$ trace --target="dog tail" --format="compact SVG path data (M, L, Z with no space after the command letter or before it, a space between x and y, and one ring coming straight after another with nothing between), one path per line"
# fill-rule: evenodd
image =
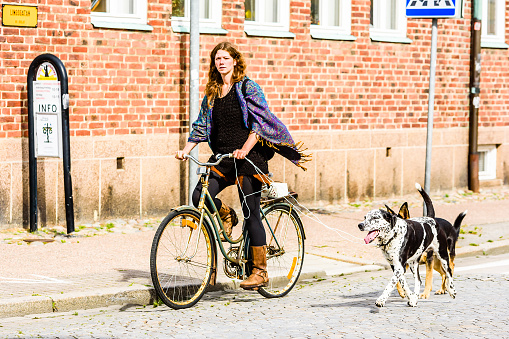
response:
M431 218L435 218L435 213L432 202L429 196L422 188L420 184L416 183L415 186L421 195L425 203L427 214L426 216Z
M465 210L465 211L459 214L456 219L453 226L457 236L459 236L461 225L462 222L468 211L469 210Z
M451 239L448 239L448 247L450 251L450 257L453 258L456 256L455 252L455 248L456 242L459 237L460 232L461 224L468 211L469 210L465 210L465 211L459 214L456 219L453 226L455 233L455 239L457 240L451 240L454 242L450 243Z

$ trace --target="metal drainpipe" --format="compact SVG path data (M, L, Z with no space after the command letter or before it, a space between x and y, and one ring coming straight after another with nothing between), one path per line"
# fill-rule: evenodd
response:
M191 125L198 117L200 108L199 101L199 41L200 37L199 28L199 1L191 1L190 4L190 84L189 107L189 132L191 132ZM188 204L192 206L192 193L198 181L198 177L196 173L198 166L191 160L187 161L189 165L188 188ZM189 154L198 159L199 154L197 145Z
M470 81L469 86L470 90L469 97L469 148L468 171L468 189L477 193L479 192L479 155L477 147L478 141L478 112L480 104L480 86L481 64L481 30L482 8L482 0L472 0L473 7L471 23L471 44L470 67Z

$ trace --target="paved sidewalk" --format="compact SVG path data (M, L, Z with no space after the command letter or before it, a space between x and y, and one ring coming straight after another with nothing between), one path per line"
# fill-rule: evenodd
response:
M0 256L2 260L0 271L0 317L18 316L59 311L70 311L119 304L133 304L150 305L155 301L150 279L149 258L152 238L160 220L155 218L143 220L116 220L101 224L79 225L74 237L68 238L64 235L65 227L46 229L31 235L22 229L0 231ZM305 279L315 276L347 274L355 272L386 269L387 265L380 252L373 244L365 245L363 241L364 233L359 231L357 225L369 209L382 207L386 203L396 211L404 200L409 202L411 216L422 215L422 203L418 193L404 197L372 202L362 202L310 208L311 212L302 213L306 234L306 253L301 277ZM509 186L483 190L480 194L458 191L439 194L432 196L437 216L445 218L452 222L461 211L468 210L457 247L457 256L478 255L509 251ZM239 281L234 281L219 273L219 288L237 288ZM221 257L217 264L223 263Z

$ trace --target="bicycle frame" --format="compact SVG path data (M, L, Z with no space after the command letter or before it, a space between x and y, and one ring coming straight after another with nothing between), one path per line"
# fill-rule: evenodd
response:
M215 237L219 245L221 252L226 259L232 262L240 265L240 259L234 259L228 255L224 246L220 239L219 229L223 230L223 235L229 244L237 244L244 241L245 238L242 234L238 239L234 240L229 237L226 234L223 223L219 215L219 213L208 190L210 171L210 167L206 166L205 178L201 177L202 187L201 195L198 206L198 210L200 214L200 219L199 228L203 223L205 216L210 220ZM210 210L208 206L212 206L212 211ZM243 243L239 246L242 247Z
M210 221L213 231L221 252L225 259L240 266L244 275L246 273L245 264L247 263L245 247L246 243L245 230L243 230L242 234L239 238L235 240L226 235L223 223L219 215L219 213L208 190L211 167L210 165L198 164L206 168L204 175L200 178L202 185L202 189L197 209L200 215L200 219L198 227L202 227L205 217ZM219 240L220 236L219 229L223 230L223 236L230 245L239 244L238 258L233 258L229 256L222 241ZM265 222L271 234L271 241L273 238L278 250L281 250L282 246L274 234L279 226L279 219L275 229L273 230L267 218L264 209L266 208L261 208L261 215L262 223ZM290 209L290 215L293 208L294 207L290 204L278 202L280 204L288 205ZM194 158L188 157L193 160L196 161ZM271 205L270 202L266 207ZM207 206L211 206L211 210Z

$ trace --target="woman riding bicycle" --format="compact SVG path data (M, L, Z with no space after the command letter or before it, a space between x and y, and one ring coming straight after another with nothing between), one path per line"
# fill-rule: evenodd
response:
M235 211L221 202L216 195L227 187L237 183L246 227L250 241L253 261L252 274L239 285L248 290L268 285L266 253L266 237L260 214L261 185L267 182L268 162L276 151L304 170L301 164L307 161L285 126L269 109L262 90L259 86L245 75L246 65L243 55L230 42L222 42L215 47L210 54L209 77L198 118L193 124L186 146L181 150L176 152L176 158L182 160L198 143L207 141L214 154L208 162L215 162L215 155L231 153L235 159L227 158L213 168L209 180L209 192L213 198L228 237L231 235L232 229L238 222ZM199 182L193 192L193 205L198 206L201 190L201 182ZM254 163L258 170L245 160L246 157Z

